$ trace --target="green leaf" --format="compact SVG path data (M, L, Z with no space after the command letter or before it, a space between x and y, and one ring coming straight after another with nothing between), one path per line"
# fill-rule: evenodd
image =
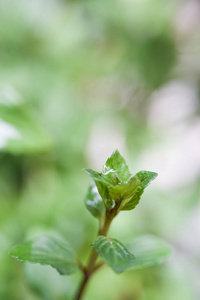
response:
M88 189L88 193L87 193L85 201L87 209L89 210L94 217L99 218L101 217L105 210L105 207L102 199L94 182L92 182Z
M47 151L51 148L52 144L49 137L47 133L38 119L36 115L23 104L14 105L10 104L1 103L1 93L0 96L0 133L1 137L0 146L0 151L12 153L17 154L23 154L41 152Z
M141 198L141 194L142 195L144 190L139 186L132 198L127 200L128 201L123 201L120 207L120 210L131 210L135 208L139 202Z
M104 202L105 206L109 208L113 207L114 203L110 196L108 187L110 186L110 183L105 180L101 175L101 174L96 171L95 171L91 169L84 169L85 172L90 176L91 176L95 183L97 187L98 191Z
M101 182L102 179L101 174L96 171L95 171L91 169L84 169L85 173L89 175L90 177L91 175L91 178L95 181L100 180Z
M59 237L52 237L45 236L35 239L37 240L27 242L18 246L17 246L10 251L10 255L16 258L21 261L28 261L34 263L39 263L42 265L49 265L56 269L61 275L68 275L74 273L78 268L77 266L74 252L68 244L68 243Z
M147 235L148 236L144 236L136 238L133 242L127 245L127 247L129 251L134 253L135 257L135 261L134 264L131 269L138 269L145 268L160 264L164 262L168 257L171 253L171 248L164 242L158 238L153 236Z
M139 180L140 182L139 187L136 192L133 196L132 198L125 202L122 202L122 204L120 208L122 210L130 210L134 209L139 202L141 197L143 193L145 188L149 185L151 181L155 179L158 175L157 173L148 171L140 171L135 175Z
M94 181L105 181L103 182L107 185L110 185L117 184L119 181L116 176L117 176L115 172L112 170L108 171L107 174L101 173L98 172L91 169L84 169L85 173L89 175ZM112 172L112 176L111 174Z
M118 175L117 172L111 169L111 170L108 171L104 173L101 173L101 176L104 181L109 185L116 185L120 183L120 180Z
M144 189L149 185L151 181L155 179L158 175L156 172L145 171L141 171L139 172L135 175L139 178L140 182L140 186L143 188L141 189Z
M104 181L96 181L95 183L99 192L99 193L101 196L104 202L106 207L111 208L114 206L114 202L111 198L110 196L108 187Z
M135 260L134 255L129 252L123 244L116 239L110 238L103 236L99 236L94 242L92 245L96 252L98 252L107 265L109 265L116 273L120 273L125 271L133 266Z
M111 156L112 157L108 158L104 166L103 170L103 174L108 176L109 177L113 178L113 171L116 173L118 178L121 183L126 183L129 179L131 176L130 172L129 171L128 166L125 160L120 154L118 150L115 150ZM116 179L116 174L115 176L115 181Z
M128 199L130 199L135 194L138 189L140 185L140 181L137 176L135 176L130 178L127 184L123 184L119 185L111 186L109 189L110 194L111 198L118 202L118 201L122 201L124 200L128 201Z

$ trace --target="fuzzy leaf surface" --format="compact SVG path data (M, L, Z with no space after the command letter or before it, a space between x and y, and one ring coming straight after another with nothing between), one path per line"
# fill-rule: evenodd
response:
M20 261L26 261L34 263L38 263L42 265L49 265L54 268L62 275L69 275L75 272L78 268L76 263L75 254L67 242L62 239L57 237L52 237L44 236L33 240L35 241L30 241L15 247L10 251L10 255L16 258Z
M96 252L98 252L107 265L108 265L117 273L121 273L132 267L135 259L133 254L131 254L123 244L116 239L103 236L99 236L92 245Z

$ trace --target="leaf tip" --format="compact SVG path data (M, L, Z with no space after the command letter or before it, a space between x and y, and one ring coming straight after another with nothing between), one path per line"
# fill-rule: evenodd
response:
M84 168L83 171L87 174L91 174L89 173L90 169Z
M120 155L120 153L118 149L115 149L112 154Z
M149 173L151 181L157 178L158 177L158 173L156 172L149 171Z

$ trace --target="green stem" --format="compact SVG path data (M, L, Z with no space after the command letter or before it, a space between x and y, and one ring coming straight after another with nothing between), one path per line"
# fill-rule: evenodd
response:
M102 235L106 236L109 230L111 223L113 219L113 218L107 216L106 215L105 220L103 224L103 226L100 226L98 234L99 235L97 236Z
M75 298L75 300L79 300L81 299L83 294L88 282L90 277L89 277L85 275L83 278L83 279L79 287L78 292Z
M83 273L83 278L78 290L77 294L74 300L80 300L82 297L86 287L91 277L97 269L98 270L103 264L103 263L96 265L96 262L99 255L94 249L92 249L90 254L87 266L83 269L81 266L80 270L81 269ZM98 234L97 236L102 235L106 236L108 232L113 218L106 216L104 221L103 224L100 223Z

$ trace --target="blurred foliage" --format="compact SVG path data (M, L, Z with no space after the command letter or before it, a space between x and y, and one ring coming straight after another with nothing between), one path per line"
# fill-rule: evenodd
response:
M130 271L120 276L105 268L97 274L86 292L85 299L154 300L199 299L199 291L194 281L197 261L194 256L189 262L179 243L179 234L190 214L197 208L199 196L199 173L198 145L194 134L198 133L199 111L199 95L200 69L199 64L200 29L197 0L191 1L191 7L181 1L147 0L140 1L54 0L2 0L0 4L0 89L0 278L0 300L58 300L71 299L80 279L79 275L61 278L54 270L36 265L20 264L8 256L8 250L14 245L47 231L57 231L71 243L85 261L98 226L85 208L84 199L89 183L88 179L81 170L86 167L98 167L117 148L129 155L130 170L150 169L146 162L150 160L160 175L157 186L150 188L139 207L132 213L122 212L112 230L112 236L125 242L134 234L155 233L175 246L175 255L168 264L143 271ZM168 93L167 104L162 108L163 101L159 93L173 83L181 82L182 91L178 107L174 104L179 100ZM181 138L185 138L180 145L178 156L166 156L164 149L170 153ZM193 100L191 92L188 97L190 102L188 108L183 86L197 94ZM185 17L184 12L188 11L193 13L194 17ZM169 176L165 177L164 170L170 166ZM176 181L178 177L188 180ZM180 113L185 106L185 115ZM154 148L156 155L150 156ZM174 165L179 173L173 172ZM157 169L159 158L161 167Z

